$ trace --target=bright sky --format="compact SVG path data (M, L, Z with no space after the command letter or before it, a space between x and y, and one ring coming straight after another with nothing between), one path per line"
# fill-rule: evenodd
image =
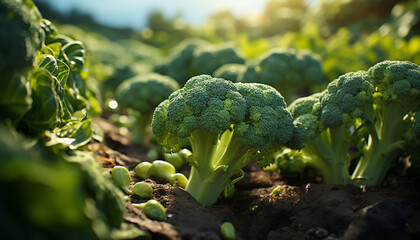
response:
M178 13L182 13L183 19L189 23L197 25L203 24L209 15L222 8L228 8L237 16L243 16L249 14L259 14L263 12L267 0L59 0L38 0L51 3L56 9L62 12L68 12L75 9L85 13L91 13L96 20L107 25L119 27L131 27L135 29L140 29L144 27L149 13L155 10L159 10L163 12L165 16L172 17Z

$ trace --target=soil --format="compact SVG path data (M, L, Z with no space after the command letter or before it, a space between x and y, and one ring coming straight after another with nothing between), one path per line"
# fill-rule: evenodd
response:
M420 193L418 189L419 180L396 172L390 174L382 187L362 187L320 184L316 182L305 182L304 180L289 182L277 174L263 171L253 163L245 168L245 178L237 183L236 195L231 199L220 198L213 206L206 207L199 204L185 190L170 185L157 179L148 180L154 190L152 198L160 202L166 209L168 220L164 222L150 220L138 209L130 204L147 201L135 196L128 197L124 218L126 222L136 224L139 228L149 231L154 239L169 239L204 240L223 239L220 233L220 225L227 220L234 224L236 232L236 240L249 239L253 240L266 239L274 240L291 239L341 239L345 240L356 239L420 239ZM143 161L148 161L146 157L147 148L131 144L127 138L120 134L118 127L112 125L104 119L98 119L97 123L105 132L105 140L101 143L94 142L90 145L105 168L111 168L115 165L123 165L132 171L137 164ZM276 186L282 186L282 194L275 196L269 195ZM141 180L132 173L132 184ZM188 175L188 168L182 172Z

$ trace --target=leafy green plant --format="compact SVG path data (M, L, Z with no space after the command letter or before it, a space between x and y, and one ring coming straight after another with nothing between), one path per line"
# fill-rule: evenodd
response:
M34 67L36 57L43 44L45 34L40 25L42 16L34 4L30 1L25 1L21 0L17 1L5 0L0 3L0 26L2 30L0 34L1 43L0 44L0 74L2 77L2 88L0 96L0 120L10 119L10 121L16 124L30 108L32 103L30 87L30 73Z
M58 153L45 148L40 144L33 145L31 141L0 124L0 187L9 194L0 195L2 217L0 221L1 225L0 237L5 239L18 238L23 239L36 237L54 239L69 238L108 239L110 232L121 225L124 206L124 202L122 194L112 183L109 175L105 175L94 156L90 153L75 151L68 153L62 152Z

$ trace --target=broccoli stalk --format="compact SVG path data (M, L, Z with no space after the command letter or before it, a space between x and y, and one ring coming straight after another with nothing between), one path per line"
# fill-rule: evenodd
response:
M366 115L363 120L364 124L369 132L366 143L361 150L362 155L352 176L356 184L361 185L369 185L376 186L381 184L385 177L387 172L402 154L407 146L411 130L414 125L414 119L409 116L418 111L420 107L420 68L415 64L409 62L391 61L385 61L375 65L368 70L368 73L376 87L376 91L374 95L374 105L373 114Z
M200 75L187 81L184 87L176 91L172 94L156 108L152 122L153 132L166 152L178 152L186 138L190 142L192 149L192 155L187 159L191 166L191 170L186 190L199 202L204 205L211 205L216 202L220 194L229 184L233 184L237 179L230 182L230 178L237 173L243 174L241 168L251 161L267 153L272 146L285 145L292 139L293 131L293 122L282 97L275 89L267 85L257 84L234 83L220 78L213 78L208 75ZM267 164L261 160L259 164Z
M239 143L238 136L234 135L234 130L227 130L219 137L202 131L197 130L192 133L191 139L192 145L192 152L197 153L193 155L190 161L192 167L189 178L190 184L187 185L186 190L192 194L196 200L204 205L210 205L216 201L218 197L217 193L221 193L225 188L231 176L237 173L243 175L242 168L252 160L254 159L250 151Z
M349 128L343 125L333 129L327 128L318 136L306 143L305 147L301 150L303 157L303 162L308 166L318 170L322 175L324 183L331 184L348 184L350 180L349 167L351 158L348 152L352 142L344 140L349 138L350 134Z

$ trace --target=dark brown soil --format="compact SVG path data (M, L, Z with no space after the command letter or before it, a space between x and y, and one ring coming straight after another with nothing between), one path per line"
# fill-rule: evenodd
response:
M215 205L208 207L201 206L184 190L154 179L148 180L154 189L152 198L158 200L167 210L168 219L165 223L147 219L140 210L130 205L131 202L142 202L146 201L132 195L128 200L124 219L151 233L154 239L222 239L219 230L221 223L228 221L232 222L236 230L236 239L249 239L253 240L264 239L414 239L420 239L420 193L418 189L418 181L408 177L394 174L388 177L384 186L361 188L349 185L343 186L314 183L307 183L294 185L285 181L277 174L262 171L255 165L247 166L244 179L237 184L237 192L233 199L220 199ZM139 162L146 161L146 148L132 145L125 137L118 134L118 128L111 125L103 119L99 119L98 123L107 136L103 143L94 143L90 145L105 168L111 168L114 164L126 166L131 171ZM283 193L279 196L270 196L271 191L278 185L282 185ZM369 224L365 228L372 235L363 235L359 233L363 228L364 224ZM133 184L140 180L132 173ZM375 204L381 205L375 209ZM374 210L370 211L367 207Z

